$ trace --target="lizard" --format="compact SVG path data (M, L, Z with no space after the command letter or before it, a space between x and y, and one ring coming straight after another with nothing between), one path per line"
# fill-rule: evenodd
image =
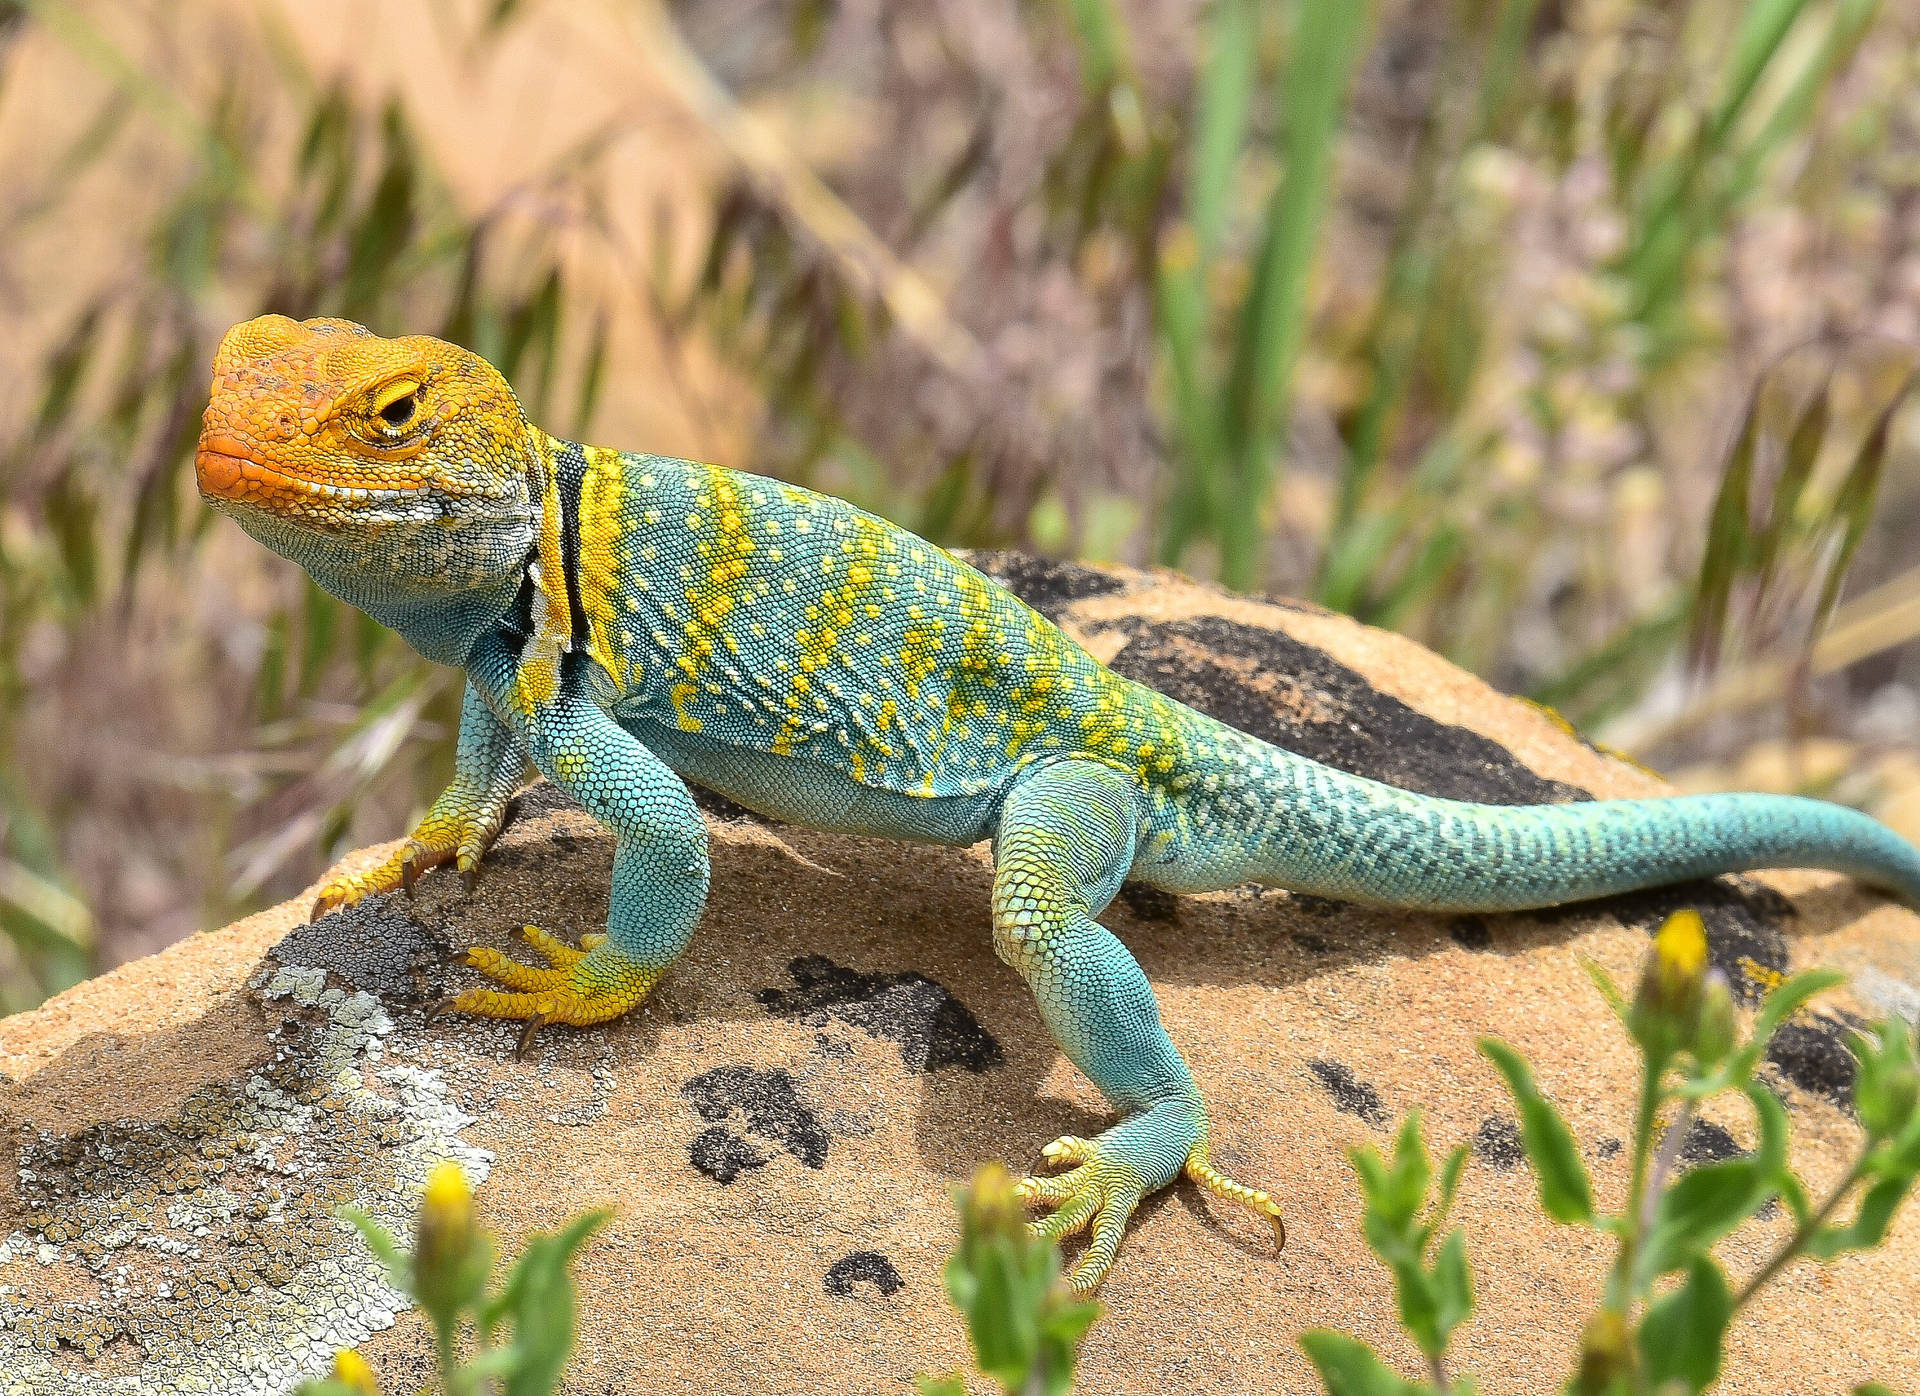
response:
M976 568L896 525L834 497L721 466L571 443L534 426L502 374L472 352L429 336L381 337L350 321L266 316L235 325L220 343L194 469L201 494L254 538L466 680L452 779L407 840L379 866L322 883L313 915L406 886L438 864L472 878L530 764L611 830L616 842L606 929L574 944L527 926L540 967L481 946L463 959L499 987L469 988L443 1003L450 1011L524 1021L521 1049L540 1024L599 1025L639 1006L690 942L709 891L708 837L688 780L764 815L811 828L962 846L992 841L991 935L996 954L1023 978L1056 1045L1110 1102L1118 1121L1094 1138L1058 1138L1016 1189L1042 1215L1030 1225L1052 1241L1092 1231L1067 1282L1087 1291L1110 1270L1135 1207L1182 1175L1286 1229L1278 1201L1214 1165L1204 1095L1164 1027L1150 983L1126 946L1097 920L1127 877L1179 894L1263 883L1321 896L1421 911L1492 912L1543 907L1733 871L1804 866L1848 873L1920 906L1920 850L1853 808L1800 797L1730 793L1505 807L1424 796L1341 771L1268 744L1117 674Z

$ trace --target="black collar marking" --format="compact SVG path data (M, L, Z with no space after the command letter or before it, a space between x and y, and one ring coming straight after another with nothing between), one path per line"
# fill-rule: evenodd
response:
M580 512L583 481L587 463L583 448L572 442L561 442L554 456L554 477L561 515L562 556L572 647L582 649L588 641L588 629L579 586Z

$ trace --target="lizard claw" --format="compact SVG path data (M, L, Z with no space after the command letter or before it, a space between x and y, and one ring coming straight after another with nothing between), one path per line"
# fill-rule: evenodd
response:
M546 1014L536 1013L527 1019L518 1037L515 1050L516 1061L524 1058L533 1044L538 1029L550 1021Z
M410 901L415 895L414 886L423 870L420 856L423 850L420 844L415 840L410 839L401 855L399 867L399 884Z

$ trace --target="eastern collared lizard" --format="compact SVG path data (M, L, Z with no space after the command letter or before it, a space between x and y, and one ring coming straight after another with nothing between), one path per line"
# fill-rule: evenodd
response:
M459 993L455 1011L540 1023L599 1024L638 1006L690 941L709 889L706 828L687 779L764 814L807 827L959 845L993 840L992 943L1029 984L1048 1031L1121 1116L1096 1139L1060 1138L1043 1155L1066 1172L1022 1180L1022 1195L1051 1211L1035 1229L1056 1239L1093 1228L1071 1282L1099 1282L1141 1197L1184 1174L1280 1224L1279 1205L1212 1166L1203 1096L1163 1026L1149 982L1125 946L1095 920L1128 877L1180 893L1262 882L1318 895L1424 910L1487 911L1533 908L1736 870L1801 865L1853 873L1920 905L1920 852L1862 813L1812 799L1734 794L1514 807L1434 799L1354 776L1264 743L1116 674L977 569L881 518L824 494L718 466L578 445L535 428L501 375L477 355L430 337L381 338L350 322L265 316L234 327L220 345L195 470L204 497L330 592L395 630L426 658L465 669L467 680L453 780L400 851L374 869L325 884L315 914L400 885L444 862L470 875L497 832L528 760L616 835L608 929L575 948L529 927L546 968L475 948L466 961L502 986Z

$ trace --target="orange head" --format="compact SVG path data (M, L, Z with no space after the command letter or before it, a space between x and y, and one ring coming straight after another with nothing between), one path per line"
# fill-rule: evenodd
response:
M428 336L383 339L348 321L265 316L237 325L226 334L214 358L212 392L195 458L201 495L269 547L303 565L322 585L422 644L415 632L426 610L486 609L499 593L510 599L532 544L542 466L535 433L502 375L475 354Z

